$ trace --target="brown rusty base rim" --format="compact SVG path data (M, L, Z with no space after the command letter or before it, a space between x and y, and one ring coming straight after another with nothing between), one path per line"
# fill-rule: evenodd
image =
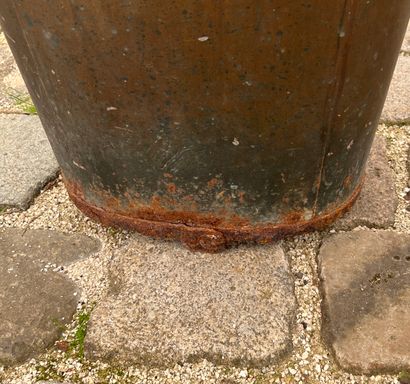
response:
M156 238L177 240L183 243L191 250L215 253L220 252L231 246L243 243L267 244L289 236L325 229L339 217L351 209L361 190L363 182L361 182L348 199L336 209L306 221L300 221L295 223L265 224L250 226L226 227L218 226L212 227L187 225L187 224L148 220L129 216L117 212L92 205L85 201L76 188L71 188L70 182L64 180L70 197L76 206L85 214L94 220L99 222L104 226L112 226L136 231L144 235Z

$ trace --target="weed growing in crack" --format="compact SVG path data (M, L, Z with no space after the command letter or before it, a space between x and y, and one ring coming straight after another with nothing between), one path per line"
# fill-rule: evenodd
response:
M26 94L24 94L14 89L12 89L8 92L8 96L13 100L15 104L24 114L33 115L37 115L37 110L30 96Z
M91 314L91 310L83 309L77 316L77 320L78 326L77 326L74 334L73 339L70 344L70 352L74 353L78 358L83 359L84 357L84 343L87 331L88 323L90 319Z
M404 371L400 372L400 373L398 377L398 381L399 379L400 384L410 384L410 372Z

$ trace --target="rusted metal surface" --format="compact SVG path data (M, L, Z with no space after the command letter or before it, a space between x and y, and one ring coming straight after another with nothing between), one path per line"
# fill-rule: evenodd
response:
M0 0L1 23L36 106L64 175L71 196L83 211L104 223L131 227L146 234L180 239L191 247L216 251L230 244L246 240L261 242L321 226L348 206L357 192L409 17L410 0L369 1L365 0L261 0L256 2L251 0L200 2L192 0L135 0L102 2L98 0Z
M193 251L204 251L212 253L220 252L231 246L246 243L266 244L285 237L307 232L324 229L351 208L360 193L362 182L356 188L350 198L340 206L329 212L315 217L309 220L304 220L301 213L296 212L288 215L281 224L266 224L252 225L245 219L238 218L230 222L222 221L221 216L203 215L195 215L184 212L171 212L163 210L158 211L151 206L138 209L132 212L128 211L122 213L119 209L114 210L105 206L104 208L91 205L86 201L80 186L65 180L66 186L71 199L83 213L106 226L115 226L137 231L148 236L165 239L176 239L180 241Z

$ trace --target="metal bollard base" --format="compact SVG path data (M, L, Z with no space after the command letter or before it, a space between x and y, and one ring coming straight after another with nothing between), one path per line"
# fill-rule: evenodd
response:
M177 240L181 242L192 251L199 251L211 253L217 253L233 246L246 243L261 244L267 244L291 236L323 229L327 227L339 217L349 211L360 194L363 183L363 178L358 186L347 200L337 208L308 220L304 220L281 223L250 225L207 226L202 223L193 223L191 218L189 224L183 222L185 212L180 212L180 219L173 222L150 220L139 217L135 212L131 214L91 205L85 199L80 189L76 184L64 179L65 184L71 199L78 208L89 217L105 226L112 226L135 231L147 236L163 239ZM179 214L174 212L174 217Z

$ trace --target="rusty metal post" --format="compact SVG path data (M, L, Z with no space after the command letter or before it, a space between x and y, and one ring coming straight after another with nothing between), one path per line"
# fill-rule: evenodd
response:
M65 183L72 199L82 211L104 224L131 228L148 235L179 239L193 249L218 251L229 245L245 241L268 242L286 235L321 228L336 218L351 205L359 192L364 167L389 85L410 12L410 0L298 0L174 1L140 0L102 2L98 0L0 0L1 24L29 89L63 172Z

